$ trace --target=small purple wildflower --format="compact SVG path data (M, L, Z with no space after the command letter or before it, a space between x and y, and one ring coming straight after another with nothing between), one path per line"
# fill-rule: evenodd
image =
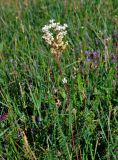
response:
M90 54L91 56L91 52L89 51L85 51L86 61L89 62L91 61Z
M32 88L33 86L33 81L31 77L28 77L29 87Z
M89 57L87 57L87 62L90 62L91 60L91 58Z
M5 114L0 115L0 121L4 121L7 120L8 116L8 113L3 113Z
M36 128L32 127L31 130L32 135L36 132Z
M99 52L97 51L95 51L91 54L93 54L93 59L98 59L99 57Z
M88 56L92 53L89 51L85 51L85 55Z
M115 63L117 59L117 57L112 53L111 52L110 57L111 63Z
M17 134L17 136L19 139L22 135L22 131L19 130Z
M99 52L97 51L92 51L94 52L90 51L85 51L86 61L89 62L95 62L95 64L97 60L98 62L99 56Z

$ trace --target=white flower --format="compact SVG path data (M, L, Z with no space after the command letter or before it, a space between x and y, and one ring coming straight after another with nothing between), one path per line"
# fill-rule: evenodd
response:
M47 32L49 28L46 24L42 29L42 32Z
M53 19L49 21L49 25L45 25L42 29L43 34L42 38L51 46L51 53L57 54L56 53L57 51L61 52L62 51L66 48L68 43L67 40L65 43L64 38L67 33L66 28L67 28L67 24L62 25L58 22L57 24L54 19Z
M77 111L74 107L72 110L72 113L76 115Z
M56 23L53 23L49 25L51 28L55 28L56 27Z
M61 106L61 101L58 99L57 98L56 106L59 107Z
M67 28L69 26L66 24L64 24L64 27Z
M52 19L48 21L50 22L48 23L52 23L56 20Z
M62 84L67 84L67 79L64 77L62 81L64 83Z

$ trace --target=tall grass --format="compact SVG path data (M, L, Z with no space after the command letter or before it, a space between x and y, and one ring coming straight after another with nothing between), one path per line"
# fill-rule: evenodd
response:
M0 6L0 144L0 159L43 159L54 160L52 159L70 160L74 159L81 160L96 160L117 159L118 155L118 128L117 114L118 106L118 44L118 0L100 1L86 1L66 0L62 1L58 0L47 0L15 1L10 1L1 1ZM63 71L63 78L53 56L51 55L49 47L42 38L42 27L51 19L68 24L68 33L67 38L69 43L68 47L61 56L61 60L60 65ZM67 86L62 83L64 76L67 80Z

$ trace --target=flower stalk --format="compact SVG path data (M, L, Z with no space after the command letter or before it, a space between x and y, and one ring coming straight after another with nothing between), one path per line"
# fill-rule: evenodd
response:
M48 25L45 25L42 29L43 34L42 38L47 42L50 47L51 54L54 55L54 56L56 60L57 65L60 71L61 76L62 74L62 70L60 66L60 58L61 54L66 48L68 44L68 41L65 41L65 36L67 33L66 28L68 27L67 24L62 25L58 22L55 22L55 20L50 20Z

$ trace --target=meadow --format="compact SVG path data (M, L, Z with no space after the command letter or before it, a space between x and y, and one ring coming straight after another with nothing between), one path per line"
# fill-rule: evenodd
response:
M0 160L118 160L118 1L116 0L38 0L0 0ZM58 57L52 54L50 45L44 40L42 28L53 19L61 24L67 26L66 33L64 41L69 43L64 49L60 51Z

